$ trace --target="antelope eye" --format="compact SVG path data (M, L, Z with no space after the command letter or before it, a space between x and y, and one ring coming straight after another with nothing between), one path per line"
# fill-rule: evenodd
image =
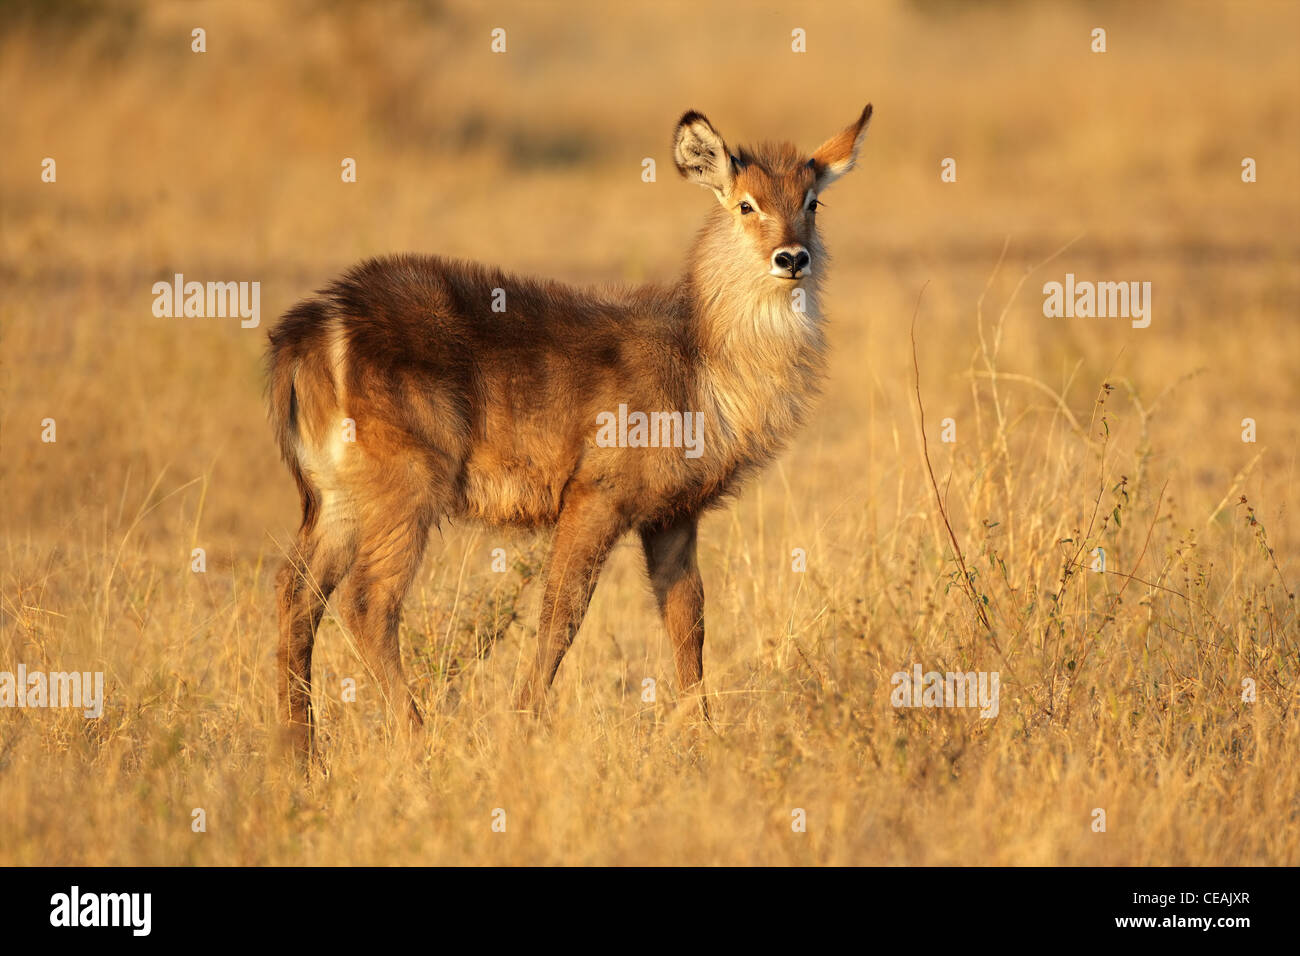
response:
M822 204L817 200L815 199L808 205L807 210L810 214L815 212L818 207Z
M752 205L745 201L743 201L738 205L742 215L748 215L754 211Z

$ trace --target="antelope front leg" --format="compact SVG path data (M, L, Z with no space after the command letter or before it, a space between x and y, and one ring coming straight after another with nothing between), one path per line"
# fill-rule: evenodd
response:
M556 526L555 539L546 569L538 631L537 653L531 672L516 700L516 709L539 713L564 656L580 628L607 552L624 529L618 513L597 491L575 490L569 494Z
M697 696L702 714L707 721L709 715L707 701L703 693L703 676L702 655L704 639L704 590L696 559L697 518L691 516L666 525L643 528L641 534L647 570L663 620L674 649L677 677L680 694Z

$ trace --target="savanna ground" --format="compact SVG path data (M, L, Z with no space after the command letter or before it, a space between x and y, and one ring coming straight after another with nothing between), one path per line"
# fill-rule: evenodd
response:
M0 864L1295 864L1300 861L1296 524L1300 275L1300 8L1292 4L863 4L740 11L703 4L407 4L6 4L1 38L0 669L103 670L108 703L97 722L72 711L0 710ZM580 283L672 278L711 197L671 171L668 134L685 108L703 109L731 143L786 137L810 150L872 101L877 108L859 169L828 191L821 224L835 259L827 302L834 359L819 413L784 458L701 528L707 600L706 670L716 734L674 708L670 653L631 541L615 552L553 693L552 718L534 730L508 708L517 665L530 653L542 539L454 525L436 535L408 603L401 636L409 679L430 720L413 745L389 737L372 684L339 623L326 617L315 665L327 776L304 784L275 748L273 573L297 523L297 498L265 423L261 356L267 328L280 312L359 258L394 251L444 252ZM153 317L151 284L180 271L190 279L261 281L263 322ZM1152 322L1044 317L1042 285L1069 272L1083 279L1152 282ZM890 676L912 668L1000 672L1000 714L892 707ZM925 467L908 329L922 286L916 339L928 448L959 559ZM341 158L357 158L358 183L340 182ZM491 28L507 29L507 53L490 53ZM1090 52L1092 28L1107 29L1107 53ZM1242 183L1242 157L1258 161L1258 183ZM207 29L207 53L190 52L193 27ZM940 182L942 158L957 160L957 183ZM57 159L57 182L40 181L42 158ZM793 28L807 30L807 53L790 52ZM510 571L493 573L492 549L506 549ZM642 158L657 160L657 182L642 182Z

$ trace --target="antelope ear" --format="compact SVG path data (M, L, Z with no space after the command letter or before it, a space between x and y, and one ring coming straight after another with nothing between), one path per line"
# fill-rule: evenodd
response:
M729 192L734 178L733 161L722 138L704 115L692 110L683 115L675 130L673 148L674 161L680 174L689 181L711 188L721 196Z
M853 168L866 133L867 127L873 111L872 104L867 104L857 121L821 145L812 155L812 165L816 174L816 189L820 191Z

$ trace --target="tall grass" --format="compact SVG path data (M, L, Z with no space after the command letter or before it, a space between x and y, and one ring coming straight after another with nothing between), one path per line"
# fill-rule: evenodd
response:
M7 864L689 863L1292 864L1299 862L1295 525L1300 276L1296 240L1295 8L1269 4L946 8L914 3L759 14L731 24L731 43L694 27L700 5L576 9L561 23L539 6L378 5L313 12L293 4L142 5L121 22L13 27L0 38L1 137L10 159L0 171L0 669L104 670L108 705L97 722L70 711L0 710L0 862ZM274 753L272 575L294 528L297 501L264 423L260 361L264 328L151 316L149 286L172 273L262 281L264 322L355 258L401 248L463 255L574 281L672 278L708 197L665 174L670 123L688 106L705 110L731 142L787 136L811 148L871 99L877 110L861 167L827 194L833 365L820 412L787 456L702 527L711 730L675 706L670 656L632 543L616 550L540 727L509 711L510 688L530 651L544 539L460 525L437 532L406 608L402 637L408 677L431 718L415 742L388 739L375 689L336 619L322 626L315 667L327 775L304 783ZM1064 274L1154 283L1153 324L1044 318L1040 287ZM891 706L891 676L912 668L1001 673L1000 715ZM1085 38L1101 17L1112 52L1091 56ZM491 59L487 30L507 26L511 53ZM806 57L786 53L792 25L810 31ZM208 27L209 54L189 53L189 29ZM358 157L359 183L339 184L341 157ZM39 183L41 157L58 158L58 184ZM958 159L958 183L938 182L943 156ZM1260 160L1257 185L1238 178L1245 155ZM659 159L658 183L640 181L644 156ZM40 442L42 418L57 419L58 442ZM1258 421L1259 442L1241 442L1244 417ZM206 572L190 571L191 548L206 548Z

